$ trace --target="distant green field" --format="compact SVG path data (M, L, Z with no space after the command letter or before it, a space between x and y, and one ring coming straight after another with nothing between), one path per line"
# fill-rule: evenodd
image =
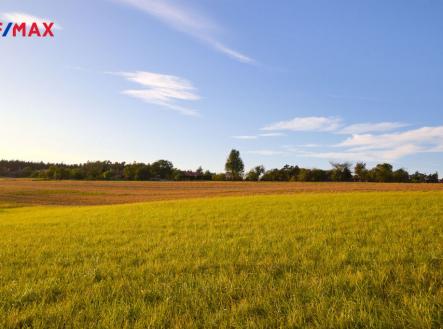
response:
M16 208L0 207L0 328L248 328L442 328L443 321L443 192L366 192L362 193L308 194L200 199L111 206L81 207L38 207Z

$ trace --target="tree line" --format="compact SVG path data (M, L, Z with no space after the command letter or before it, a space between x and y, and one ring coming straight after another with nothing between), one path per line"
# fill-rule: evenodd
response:
M332 168L328 170L302 168L298 166L286 165L279 169L278 168L267 170L262 166L258 166L245 173L244 164L240 156L240 151L232 150L229 154L225 164L225 173L214 173L208 170L203 170L200 166L196 171L176 169L171 162L166 160L159 160L152 163L134 163L99 161L71 165L60 163L53 163L0 160L0 177L45 179L58 180L70 179L75 180L129 180L138 181L161 180L190 181L223 181L227 180L266 181L333 182L401 182L424 183L440 183L438 173L428 174L417 172L410 174L404 169L395 170L391 164L387 163L379 164L369 170L364 162L358 162L353 167L351 163L331 163Z
M102 161L87 162L82 164L75 164L71 165L60 163L53 163L14 161L0 160L0 177L25 178L35 178L61 180L65 179L82 180L136 180L140 181L155 180L211 180L214 174L199 167L196 171L185 171L175 168L171 162L166 160L161 160L151 163L133 163Z

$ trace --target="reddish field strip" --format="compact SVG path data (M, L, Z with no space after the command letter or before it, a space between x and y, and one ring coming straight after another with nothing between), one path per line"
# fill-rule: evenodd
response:
M41 181L26 179L0 179L0 202L9 204L30 205L88 205L115 204L150 201L203 197L250 195L269 194L280 194L310 192L341 192L364 191L425 191L438 190L443 191L443 184L402 184L394 183L390 184L374 183L314 183L292 182L151 182L103 181Z

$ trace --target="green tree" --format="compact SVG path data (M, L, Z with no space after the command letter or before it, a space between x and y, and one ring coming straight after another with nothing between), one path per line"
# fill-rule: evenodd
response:
M141 163L143 164L138 164L138 165L135 171L135 179L138 180L143 181L148 180L151 178L151 174L150 165L148 165Z
M366 163L361 162L357 162L354 168L354 177L356 181L363 182L368 181L369 177L368 176L368 171L366 167Z
M399 169L393 172L393 181L398 182L409 182L410 179L409 174L406 170L402 169Z
M223 173L218 173L220 174L216 174L212 175L212 180L215 181L225 181L226 179L226 175Z
M329 181L329 172L324 170L313 168L310 172L310 180L313 181L318 182L322 182Z
M379 164L374 168L371 170L373 173L373 177L376 182L391 182L393 179L393 167L391 164L387 163L382 163L384 164Z
M84 179L84 175L83 171L79 168L72 168L71 171L70 175L72 179L79 180Z
M226 174L228 179L233 180L241 180L243 175L244 169L244 164L240 156L240 152L238 150L232 149L228 157L226 162L225 167Z
M261 165L259 166L257 166L249 171L246 176L246 180L251 181L256 181L260 180L261 176L265 173L265 168Z
M214 174L212 173L208 170L206 170L203 174L203 180L212 180L212 178Z
M352 181L352 174L350 169L351 165L351 164L346 162L344 163L336 163L330 162L333 167L331 171L331 179L334 181Z
M313 177L312 175L312 171L309 169L305 168L301 168L297 177L297 180L303 182L305 182L312 181Z
M137 164L135 163L131 164L129 164L125 165L123 173L124 178L128 180L135 180L136 176Z
M172 179L173 173L173 169L174 169L173 165L170 161L164 160L159 160L151 164L151 172L153 177L157 179L161 179L165 180Z
M202 167L200 166L199 166L196 171L195 174L195 179L200 180L202 180L204 175L204 172Z
M426 182L429 183L438 183L439 181L439 177L438 172L436 172L433 174L427 175Z

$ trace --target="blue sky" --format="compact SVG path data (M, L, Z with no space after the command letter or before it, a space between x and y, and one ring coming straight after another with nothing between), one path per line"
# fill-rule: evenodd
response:
M267 169L288 164L328 169L330 161L364 161L370 165L386 161L409 170L438 171L443 175L443 1L249 1L227 0L214 1L130 0L59 1L3 0L0 4L0 22L40 19L54 21L57 25L54 38L0 38L2 88L0 92L0 158L73 163L90 160L133 161L151 162L161 158L170 159L178 168L193 169L199 166L220 172L230 148L239 148L247 168L263 163Z

